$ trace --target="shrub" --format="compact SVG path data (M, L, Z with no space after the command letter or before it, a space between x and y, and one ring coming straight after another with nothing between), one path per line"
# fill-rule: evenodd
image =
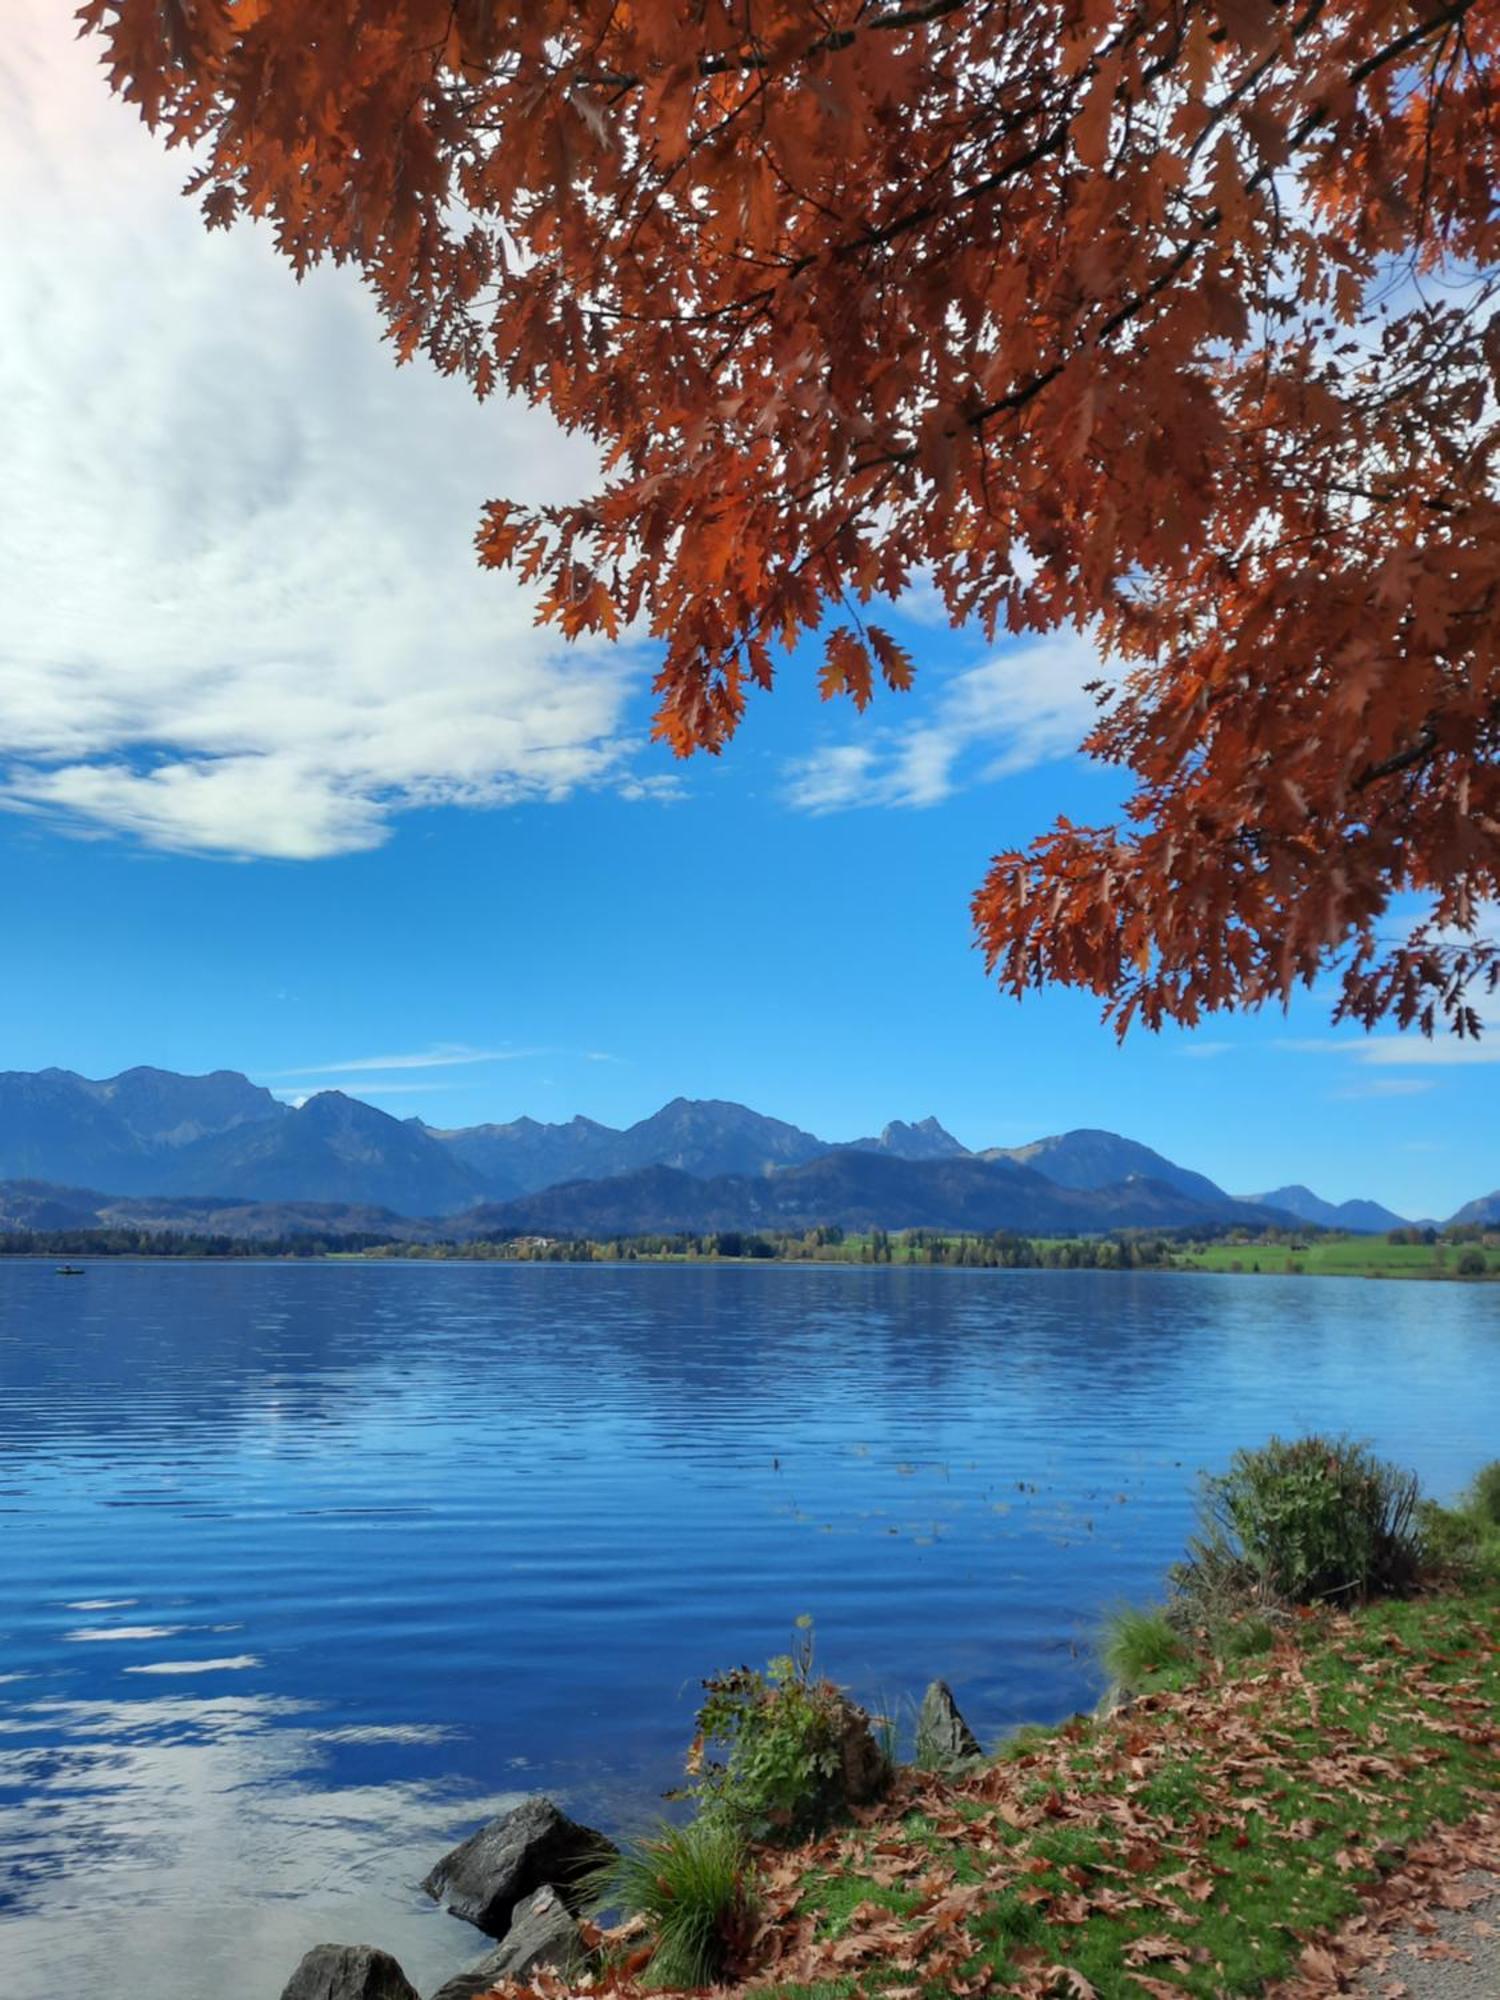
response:
M1465 1511L1472 1514L1487 1527L1500 1528L1500 1460L1491 1462L1480 1469L1467 1489L1462 1502Z
M728 1816L751 1839L794 1838L819 1826L844 1805L876 1797L888 1780L890 1765L871 1731L870 1718L827 1679L813 1677L811 1620L799 1620L799 1641L794 1653L773 1660L764 1674L744 1666L707 1681L688 1767L694 1792L705 1809ZM709 1758L710 1745L722 1748L721 1759Z
M1163 1612L1125 1606L1109 1614L1099 1646L1100 1660L1110 1677L1128 1692L1136 1690L1157 1673L1187 1664L1191 1657L1189 1649Z
M1235 1661L1256 1657L1271 1652L1276 1644L1276 1629L1270 1618L1254 1613L1230 1619L1214 1634L1214 1649L1221 1659Z
M1422 1542L1424 1570L1434 1577L1462 1582L1474 1580L1480 1550L1481 1526L1475 1515L1466 1508L1448 1508L1431 1501L1423 1501L1418 1508L1417 1523Z
M1500 1581L1500 1460L1482 1467L1452 1508L1425 1501L1420 1507L1418 1518L1428 1568L1440 1577L1470 1587Z
M634 1843L590 1875L588 1886L596 1907L645 1917L655 1944L647 1970L651 1983L667 1987L701 1988L718 1982L734 1965L749 1942L757 1907L748 1852L738 1828L724 1815L708 1815L681 1827L664 1821L655 1833Z
M1476 1247L1469 1247L1462 1252L1455 1267L1457 1276L1465 1278L1484 1277L1488 1271L1488 1260L1483 1250Z
M1417 1519L1418 1485L1415 1476L1378 1459L1362 1443L1313 1435L1288 1442L1274 1437L1262 1449L1237 1451L1226 1474L1204 1478L1200 1498L1201 1533L1190 1543L1188 1560L1173 1571L1173 1586L1189 1601L1210 1587L1222 1595L1230 1586L1297 1604L1333 1599L1355 1601L1408 1588L1422 1567L1422 1537Z

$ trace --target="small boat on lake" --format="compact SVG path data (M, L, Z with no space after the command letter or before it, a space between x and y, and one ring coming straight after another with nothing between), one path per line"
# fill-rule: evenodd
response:
M56 1275L71 1277L86 1275L86 1267L69 1265L56 1266Z

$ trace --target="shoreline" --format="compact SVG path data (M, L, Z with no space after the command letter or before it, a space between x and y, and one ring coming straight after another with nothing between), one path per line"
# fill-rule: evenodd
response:
M1027 2000L1262 1996L1262 2000L1318 2000L1384 1968L1433 1910L1464 1908L1460 1885L1500 1853L1500 1586L1484 1583L1287 1619L1256 1656L1144 1671L1112 1707L1014 1731L987 1755L954 1751L936 1768L892 1764L879 1796L846 1805L822 1831L790 1843L755 1840L742 1851L753 1921L738 1932L715 1990L727 2000L920 2000L938 1993ZM574 1921L552 1909L561 1971L505 1947L524 1938L525 1911L489 1929L491 1956L441 1989L481 2000L572 2000L579 1994L661 2000L639 1915L602 1931L572 1894ZM537 1799L479 1830L433 1873L488 1842L504 1847L508 1820L554 1806ZM977 1747L955 1708L953 1742Z
M877 1262L852 1258L760 1256L645 1252L633 1254L543 1255L506 1254L502 1246L485 1246L481 1253L459 1247L403 1245L358 1250L232 1249L206 1251L146 1250L110 1251L77 1241L69 1249L0 1250L0 1264L54 1266L61 1260L97 1265L245 1264L336 1265L429 1264L630 1268L653 1267L926 1272L973 1275L1164 1277L1343 1279L1359 1281L1477 1285L1500 1283L1500 1263L1482 1273L1434 1268L1321 1268L1301 1266L1234 1268L1185 1261L1145 1265L1048 1263L968 1265L899 1257Z

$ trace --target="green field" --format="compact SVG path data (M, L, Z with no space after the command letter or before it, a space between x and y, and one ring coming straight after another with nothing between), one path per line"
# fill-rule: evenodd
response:
M930 1231L840 1232L838 1242L817 1241L823 1231L792 1234L745 1231L591 1239L383 1245L351 1253L359 1257L465 1258L561 1261L758 1262L769 1260L866 1265L1192 1271L1241 1275L1292 1275L1430 1279L1483 1282L1500 1277L1500 1242L1492 1231L1487 1242L1390 1242L1380 1236L1333 1235L1199 1243L1143 1232L1116 1238L1082 1238L958 1235Z
M1474 1245L1389 1243L1380 1237L1309 1238L1306 1244L1255 1243L1188 1246L1173 1254L1175 1267L1219 1272L1270 1273L1300 1272L1310 1275L1341 1275L1391 1278L1456 1276L1460 1259ZM1491 1276L1500 1275L1500 1248L1483 1249Z
M1167 1260L1170 1268L1231 1274L1287 1274L1356 1276L1383 1278L1458 1278L1459 1262L1466 1252L1478 1248L1486 1258L1489 1278L1500 1276L1500 1246L1457 1244L1389 1243L1381 1236L1330 1236L1283 1242L1188 1244L1173 1247ZM814 1253L819 1261L868 1262L870 1237L850 1232L840 1245L823 1248ZM888 1238L891 1264L927 1263L926 1252L897 1233ZM1032 1240L1043 1253L1061 1251L1068 1239L1039 1237ZM952 1237L945 1240L955 1245L963 1239Z
M1229 1274L1358 1276L1380 1278L1460 1278L1459 1263L1464 1254L1477 1248L1486 1258L1489 1278L1500 1277L1500 1245L1391 1243L1379 1236L1330 1236L1283 1242L1223 1243L1174 1245L1165 1261L1168 1268ZM812 1252L819 1261L868 1262L870 1237L850 1232L841 1244ZM927 1263L925 1251L897 1233L889 1237L889 1261L894 1264ZM1061 1252L1069 1239L1037 1237L1031 1240L1044 1254ZM955 1246L963 1239L952 1236L945 1241Z

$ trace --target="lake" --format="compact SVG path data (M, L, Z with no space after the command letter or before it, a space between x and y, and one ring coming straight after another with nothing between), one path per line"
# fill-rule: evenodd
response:
M95 1262L84 1279L0 1262L0 1991L7 2000L122 1992L163 2000L274 2000L303 1949L323 1939L381 1943L424 1991L484 1950L481 1934L435 1910L413 1885L441 1851L491 1812L535 1789L617 1833L643 1823L679 1772L702 1674L784 1650L797 1615L814 1615L820 1665L866 1700L905 1715L931 1675L946 1675L982 1739L1089 1704L1101 1686L1089 1648L1102 1609L1151 1594L1190 1526L1194 1471L1277 1429L1349 1428L1415 1468L1441 1498L1500 1450L1500 1290L1456 1285L1190 1275L773 1267Z

